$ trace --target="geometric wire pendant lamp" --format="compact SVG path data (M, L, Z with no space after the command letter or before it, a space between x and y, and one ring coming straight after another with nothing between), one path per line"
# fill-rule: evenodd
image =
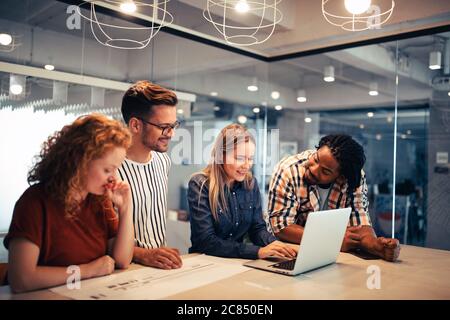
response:
M392 14L395 6L394 0L385 1L384 3L372 4L375 1L367 0L322 0L322 13L325 19L331 24L342 28L347 31L362 31L372 29L380 29L382 25L388 21Z
M77 13L83 18L89 21L91 30L94 37L97 41L103 45L119 49L142 49L146 47L163 26L169 26L173 21L173 16L167 10L167 3L171 0L151 0L146 3L138 1L128 0L109 0L97 1L86 1L77 6ZM138 26L130 23L122 25L114 24L101 21L96 8L100 2L114 5L119 7L125 3L134 6L134 8L141 12L145 10L152 12L151 19L148 26ZM89 16L82 14L81 8L90 10Z
M283 17L281 10L277 7L282 0L207 0L206 8L203 11L203 15L206 20L213 24L215 28L223 37L226 42L231 45L244 46L249 46L263 43L269 39L274 32L276 26L282 21Z
M13 51L18 47L22 45L22 44L19 40L22 36L10 34L8 33L1 33L0 31L0 52L8 52L8 53Z

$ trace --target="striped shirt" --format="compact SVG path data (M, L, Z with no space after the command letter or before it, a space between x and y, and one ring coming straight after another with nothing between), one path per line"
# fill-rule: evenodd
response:
M146 163L140 163L127 159L125 159L118 171L121 179L128 182L131 188L132 194L132 206L135 237L135 245L142 248L157 248L166 245L166 224L167 202L168 176L171 164L170 159L166 153L160 153L152 151L152 155L150 161Z
M273 232L277 233L286 227L294 223L303 226L305 225L309 212L320 211L320 197L317 185L309 185L304 178L305 170L304 165L308 159L315 151L313 150L308 150L299 154L287 157L281 160L276 167L273 174L269 188L269 198L268 207L269 219ZM341 182L335 181L331 188L329 195L327 208L332 209L352 207L352 211L349 222L349 226L371 225L368 209L369 204L367 195L368 191L364 172L362 169L361 185L353 193L353 201L348 195L347 190L348 186L346 181Z

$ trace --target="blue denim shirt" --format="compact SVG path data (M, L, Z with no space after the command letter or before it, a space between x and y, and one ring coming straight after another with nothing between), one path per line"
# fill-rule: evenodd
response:
M228 212L219 209L218 220L217 222L212 215L209 203L209 185L206 177L202 174L197 174L190 179L188 193L188 198L190 214L191 236L191 240L192 246L188 252L197 252L224 257L251 259L258 259L258 249L276 240L276 238L268 231L262 215L261 198L259 188L254 178L252 190L246 190L243 183L235 183L231 190L226 190L226 194L228 198ZM253 244L243 243L244 238L247 233Z

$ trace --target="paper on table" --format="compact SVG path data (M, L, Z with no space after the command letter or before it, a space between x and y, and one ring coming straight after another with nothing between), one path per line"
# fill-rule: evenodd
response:
M166 270L145 267L140 269L82 281L80 289L69 289L66 285L49 289L53 292L73 299L94 300L107 300L112 299L135 300L160 299L205 285L250 270L241 264L228 259L200 255L187 259L183 259L183 265L180 269Z

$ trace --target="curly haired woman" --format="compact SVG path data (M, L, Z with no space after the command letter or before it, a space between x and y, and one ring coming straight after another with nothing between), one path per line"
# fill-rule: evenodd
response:
M131 192L128 183L116 180L116 171L124 159L132 138L128 131L121 123L98 114L94 114L81 117L52 136L45 142L37 162L28 174L28 181L31 186L26 190L16 203L9 232L4 241L5 247L9 249L9 265L8 278L13 292L22 292L65 284L69 275L67 266L79 266L80 278L84 279L111 274L115 268L127 268L132 258L134 242L131 207Z

